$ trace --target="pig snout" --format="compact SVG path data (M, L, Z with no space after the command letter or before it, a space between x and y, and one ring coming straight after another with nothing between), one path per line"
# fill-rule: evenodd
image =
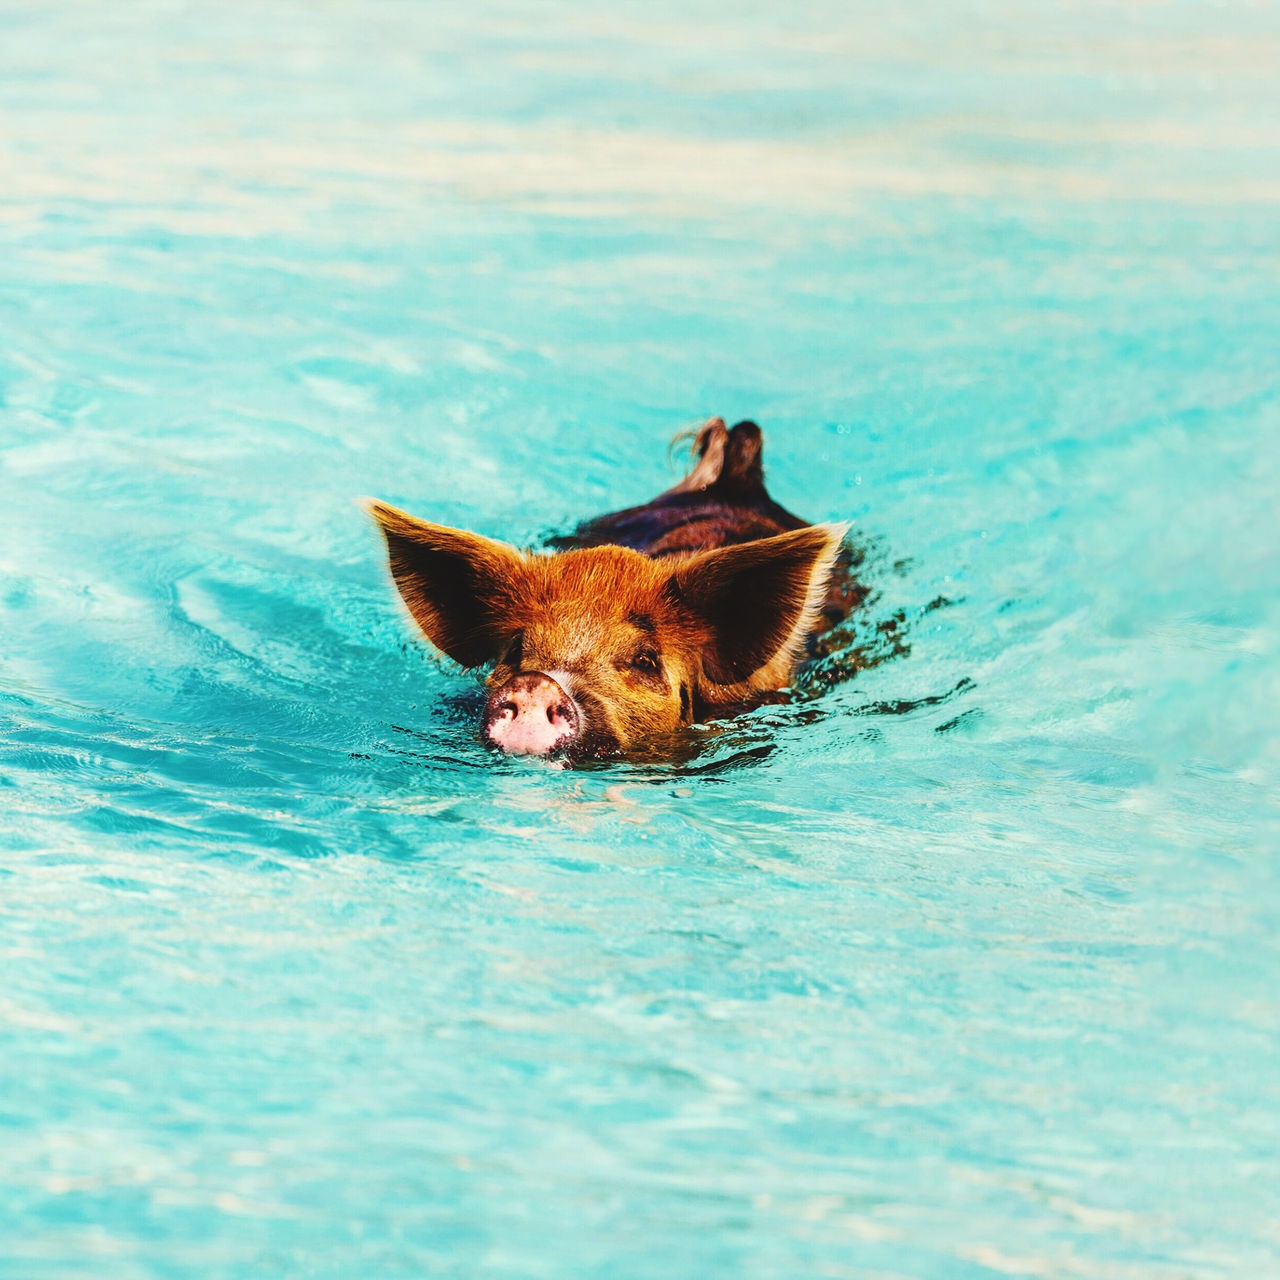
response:
M509 755L546 755L571 742L579 732L579 715L573 700L556 681L546 674L535 672L518 675L490 694L485 710L483 732L486 740Z

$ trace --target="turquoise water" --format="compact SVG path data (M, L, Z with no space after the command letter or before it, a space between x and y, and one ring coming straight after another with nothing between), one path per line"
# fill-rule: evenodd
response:
M1280 20L1264 5L820 5L773 13L709 5L252 5L0 5L0 964L0 1272L7 1277L772 1276L1177 1278L1280 1275L1280 867L1276 864L1280 445ZM867 557L867 633L901 614L906 650L796 710L775 707L720 728L691 764L561 772L493 758L472 739L473 683L412 640L356 495L523 544L667 486L669 437L712 413L761 421L773 495L811 520L852 520Z

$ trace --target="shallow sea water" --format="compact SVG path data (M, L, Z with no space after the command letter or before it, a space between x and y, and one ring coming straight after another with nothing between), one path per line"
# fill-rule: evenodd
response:
M1280 429L1280 22L1266 5L799 5L786 12L681 6L144 3L0 7L0 1274L17 1277L749 1276L1174 1278L1280 1275L1280 871L1277 848ZM902 613L907 650L795 710L772 708L717 729L691 764L564 771L492 759L470 736L471 682L409 635L357 495L524 544L670 484L669 438L711 413L761 421L773 494L811 520L853 520L873 591L866 628Z

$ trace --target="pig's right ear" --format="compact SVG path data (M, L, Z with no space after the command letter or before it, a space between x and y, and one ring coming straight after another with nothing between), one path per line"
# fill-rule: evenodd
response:
M463 667L475 667L496 658L501 641L495 622L498 606L510 600L512 579L524 563L519 553L507 546L472 533L420 521L391 506L377 501L366 504L386 540L391 575L414 620L432 643Z

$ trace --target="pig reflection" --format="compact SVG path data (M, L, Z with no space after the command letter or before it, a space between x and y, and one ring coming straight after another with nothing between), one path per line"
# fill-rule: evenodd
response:
M807 525L771 500L763 484L760 429L746 421L729 430L715 418L697 433L698 463L682 482L645 505L587 521L551 555L530 555L475 534L424 522L379 502L369 507L387 541L391 574L414 620L432 644L466 668L492 665L481 729L484 740L508 754L553 757L571 762L655 749L716 707L744 704L786 686L808 637L843 616L847 594L835 572L845 526Z

